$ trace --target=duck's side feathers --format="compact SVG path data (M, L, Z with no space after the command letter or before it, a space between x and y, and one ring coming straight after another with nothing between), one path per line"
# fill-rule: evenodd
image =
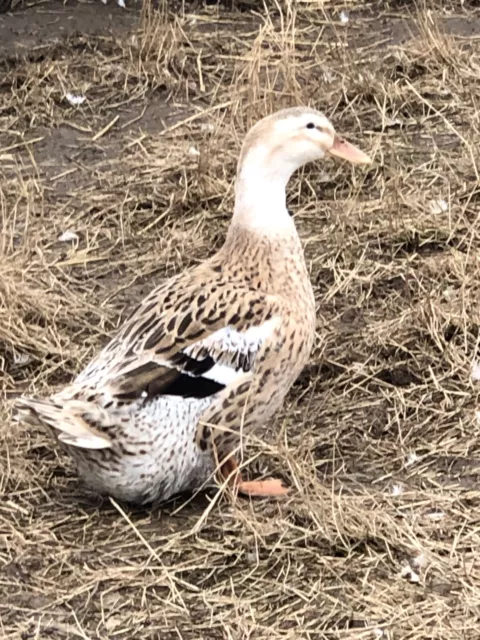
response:
M32 425L49 427L57 431L59 440L70 445L86 449L103 449L112 447L112 442L109 436L97 428L102 422L105 417L103 411L87 402L74 400L68 401L61 405L52 400L41 400L29 398L19 398L15 405L17 414L16 418ZM99 411L102 415L94 416L95 411Z
M108 387L109 393L121 401L131 401L143 398L147 401L154 397L172 395L188 398L204 398L218 393L226 387L241 379L248 380L258 354L261 350L265 341L275 329L280 321L278 315L257 325L251 326L243 330L230 326L209 333L207 328L203 333L204 337L185 348L180 348L168 358L158 358L154 361L141 362L122 373ZM155 358L155 354L144 353L141 358Z

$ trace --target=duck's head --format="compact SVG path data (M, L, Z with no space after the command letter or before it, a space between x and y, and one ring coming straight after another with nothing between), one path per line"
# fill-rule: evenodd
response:
M306 163L321 159L328 155L337 157L355 164L366 164L371 162L370 158L362 151L337 134L329 120L320 112L309 108L298 107L282 110L259 121L248 133L245 139L239 163L239 177L245 172L249 173L266 169L271 176L284 177L286 182L292 173Z

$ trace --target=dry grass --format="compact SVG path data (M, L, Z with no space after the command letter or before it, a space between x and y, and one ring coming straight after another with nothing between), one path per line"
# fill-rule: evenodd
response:
M477 638L480 601L479 526L480 429L476 420L477 388L470 376L479 341L480 240L478 219L479 77L478 14L465 3L339 3L317 1L256 3L245 0L243 10L183 7L174 15L165 10L125 14L95 5L42 5L7 20L42 20L49 9L50 36L29 47L29 57L5 56L0 84L1 239L0 264L0 348L2 392L0 543L0 626L2 638L215 639L391 638L409 640ZM107 339L131 305L163 278L209 255L221 242L228 223L236 159L244 130L257 118L281 106L303 103L321 107L342 131L376 156L371 170L355 170L333 163L311 167L291 185L290 198L308 257L318 305L318 339L311 363L295 386L282 415L250 450L253 471L265 464L295 487L290 498L278 503L221 500L208 511L208 497L154 511L136 511L94 496L79 484L69 463L47 435L10 423L11 399L21 392L45 393L71 378ZM87 27L91 14L103 33L60 36L56 25L67 24L70 15ZM63 96L70 90L88 97L81 107L71 107ZM74 230L79 241L60 242L60 234ZM342 8L350 13L347 25L338 20ZM407 565L417 573L402 577Z

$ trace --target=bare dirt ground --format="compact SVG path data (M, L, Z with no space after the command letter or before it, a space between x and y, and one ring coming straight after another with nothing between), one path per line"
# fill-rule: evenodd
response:
M479 343L479 163L480 13L473 2L301 2L264 5L248 0L224 6L180 3L175 12L119 8L113 4L44 1L0 17L0 210L0 347L2 407L0 441L0 633L2 638L203 639L477 639L480 610L480 429L476 417L479 384L470 379ZM135 510L92 494L79 483L70 463L48 435L11 423L11 402L19 393L46 394L78 372L113 332L130 307L163 278L207 256L222 242L232 206L235 165L243 133L257 118L281 106L308 103L324 110L342 132L376 157L371 169L353 169L330 161L311 168L291 184L290 201L307 254L318 305L318 337L311 363L295 386L283 413L248 449L251 473L280 473L293 488L290 498L277 502L222 499L208 511L210 495L152 510ZM86 97L82 105L71 106L67 92ZM59 240L65 232L75 232L77 239Z

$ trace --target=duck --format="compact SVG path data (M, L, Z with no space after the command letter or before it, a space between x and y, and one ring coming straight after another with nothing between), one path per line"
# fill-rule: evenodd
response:
M315 300L299 236L286 204L286 188L292 174L303 165L329 156L356 164L369 164L370 156L340 136L324 113L308 107L294 107L278 111L259 120L245 136L237 167L234 209L224 243L213 256L157 285L141 302L112 339L71 383L46 399L20 397L16 404L16 418L27 425L49 429L73 458L79 476L96 491L122 501L141 505L166 501L179 494L198 490L212 482L247 496L275 497L284 495L289 489L279 478L246 479L240 463L248 437L265 424L283 404L286 395L308 361L314 342L316 322Z

